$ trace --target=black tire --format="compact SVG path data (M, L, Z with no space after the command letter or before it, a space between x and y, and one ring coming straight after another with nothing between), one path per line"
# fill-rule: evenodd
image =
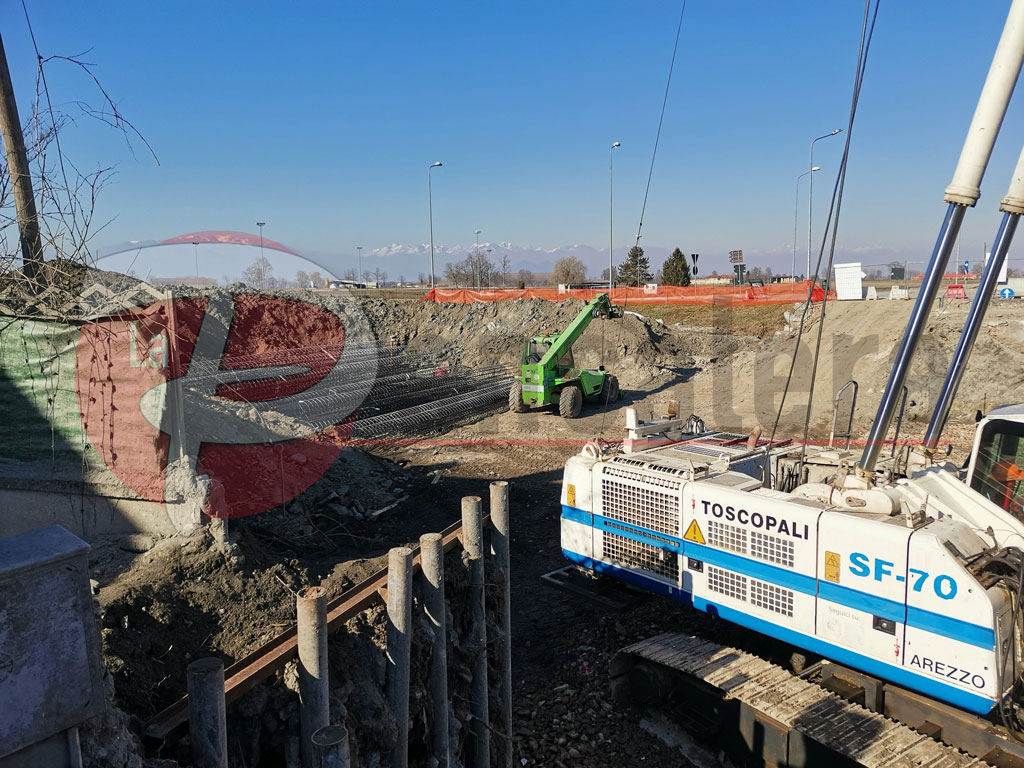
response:
M567 419L576 418L581 411L583 398L581 389L579 387L570 385L562 388L559 399L559 412L562 417Z
M519 380L514 380L510 389L508 402L509 406L509 411L515 413L526 413L527 407L523 400L523 395L522 384Z
M617 402L620 396L620 388L617 378L613 375L608 375L606 379L604 388L607 395L605 402L609 404Z

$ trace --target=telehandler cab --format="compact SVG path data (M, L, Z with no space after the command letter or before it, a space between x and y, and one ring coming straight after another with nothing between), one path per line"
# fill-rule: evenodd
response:
M579 415L584 397L598 394L612 403L620 397L618 379L601 366L598 370L576 368L573 358L572 346L596 316L622 317L622 309L611 304L608 295L604 293L597 296L585 305L577 316L562 333L553 335L549 333L531 338L524 345L521 358L521 374L514 379L509 395L509 410L516 413L525 413L530 406L558 404L560 415L565 418L574 418Z

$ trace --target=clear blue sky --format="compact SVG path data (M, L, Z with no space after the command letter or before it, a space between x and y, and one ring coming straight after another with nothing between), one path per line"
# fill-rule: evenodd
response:
M162 238L203 229L255 230L254 221L266 220L266 235L303 253L348 261L356 246L427 243L427 165L437 159L445 166L434 171L435 242L447 245L472 243L476 228L485 240L551 248L576 242L606 248L608 238L608 148L614 140L623 144L615 153L615 246L624 249L635 235L680 5L676 2L599 2L431 3L53 2L28 3L42 55L86 53L102 83L156 149L159 167L140 150L133 159L116 133L86 123L67 133L67 152L84 168L117 163L118 175L101 197L98 218L116 218L92 245ZM709 266L724 265L728 249L743 248L752 262L788 270L793 239L795 179L807 167L809 141L846 123L863 4L853 1L772 3L689 0L647 214L643 243L701 252ZM885 0L882 5L854 138L840 239L841 261L862 256L865 263L928 256L943 212L942 200L1009 4L1008 0ZM999 205L1024 138L1024 94L1018 93L986 177L980 206L969 214L963 233L964 255L977 254L996 232ZM34 58L19 2L0 7L0 23L23 115L27 116L34 87ZM842 135L816 144L815 222L822 226L842 147ZM56 102L96 98L88 81L58 62L47 69ZM806 250L806 178L802 186L797 252Z

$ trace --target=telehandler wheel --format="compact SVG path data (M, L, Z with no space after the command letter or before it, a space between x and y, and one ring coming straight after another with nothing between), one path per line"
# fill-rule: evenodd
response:
M522 388L522 384L519 380L514 380L511 386L508 399L509 411L515 413L526 413L527 407L523 400Z
M576 386L570 385L562 388L559 399L559 413L564 418L574 418L578 416L581 410L583 398L581 389Z
M617 402L620 396L620 389L617 377L610 375L606 378L605 385L605 390L607 393L606 403L611 404Z

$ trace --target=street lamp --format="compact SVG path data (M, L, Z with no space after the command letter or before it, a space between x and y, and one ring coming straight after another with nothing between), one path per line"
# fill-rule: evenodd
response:
M476 240L476 245L474 262L474 281L476 289L479 290L479 275L478 271L479 249L479 237L482 231L478 229L479 230L475 230Z
M197 282L199 277L198 252L197 247L199 243L196 241L192 241L194 248L194 252L196 272ZM197 286L198 288L198 281Z
M614 149L620 147L620 142L616 141L611 146L609 152L609 231L610 235L609 244L609 273L608 280L609 297L610 299L613 286L613 186L612 182L613 176L613 165L612 161Z
M792 266L791 277L793 282L796 282L795 277L796 246L797 232L798 206L798 201L800 180L804 177L812 174L821 168L814 165L810 170L799 175L796 181L796 190L794 208L794 227L793 250Z
M433 290L435 283L434 276L434 250L432 220L432 201L431 178L431 170L436 167L441 167L442 163L439 161L428 166L428 203L430 234L430 249L431 253L430 268L430 286Z
M358 259L357 263L358 267L355 282L358 284L362 278L361 277L362 273L361 266L361 254L362 246L357 246L357 257Z
M810 280L811 249L812 241L812 225L813 173L809 172L808 213L808 235L807 258L807 276ZM813 154L814 144L819 140L839 134L844 129L836 129L829 133L815 138L810 144L810 149L809 153L810 157L809 168L813 168Z
M266 222L258 221L255 222L259 229L260 244L260 248L261 258L263 257L263 234L262 230Z

